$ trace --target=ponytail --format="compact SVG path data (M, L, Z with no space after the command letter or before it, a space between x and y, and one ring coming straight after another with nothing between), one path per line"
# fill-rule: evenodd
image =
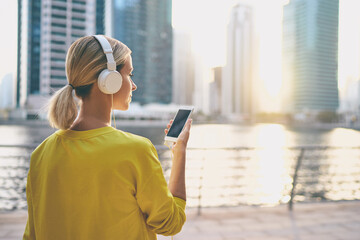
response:
M52 97L49 102L48 107L48 119L51 127L65 130L69 128L72 124L77 116L77 112L78 112L75 100L72 93L73 87L67 84L66 86L57 91Z

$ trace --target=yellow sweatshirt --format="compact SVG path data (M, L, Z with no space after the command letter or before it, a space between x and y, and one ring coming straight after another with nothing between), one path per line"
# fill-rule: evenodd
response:
M156 239L156 234L173 235L180 231L185 221L185 201L179 198L173 197L168 189L155 148L148 139L108 127L84 131L59 130L48 138L36 148L31 157L26 190L28 206L28 219L23 239L52 240L135 240Z

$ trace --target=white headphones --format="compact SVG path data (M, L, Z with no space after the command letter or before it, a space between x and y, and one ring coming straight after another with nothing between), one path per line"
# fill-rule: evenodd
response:
M121 87L122 83L122 77L120 73L116 70L116 63L113 56L113 52L110 44L106 38L102 35L93 35L98 41L102 47L107 59L107 69L105 69L99 74L98 81L98 86L101 91L106 94L113 94L119 91Z

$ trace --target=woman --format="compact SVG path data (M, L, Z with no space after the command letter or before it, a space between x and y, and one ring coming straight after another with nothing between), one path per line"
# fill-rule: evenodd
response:
M131 79L133 69L132 65L131 52L124 44L114 39L106 37L113 50L112 54L116 64L116 70L121 74L122 82L120 90L113 94L104 94L97 84L99 75L108 65L108 59L98 39L93 36L88 36L79 39L72 44L67 54L66 63L66 71L69 84L54 94L49 105L49 121L52 126L60 129L49 137L32 152L26 192L28 205L28 220L23 239L65 240L134 239L156 239L156 234L173 235L180 231L186 219L184 211L186 202L185 179L185 154L192 120L188 121L176 144L172 148L174 157L168 186L167 186L155 148L148 139L111 128L111 109L127 110L131 101L132 91L136 90L136 86ZM77 108L72 94L73 90L80 100L80 112L77 114ZM167 134L171 121L165 130Z

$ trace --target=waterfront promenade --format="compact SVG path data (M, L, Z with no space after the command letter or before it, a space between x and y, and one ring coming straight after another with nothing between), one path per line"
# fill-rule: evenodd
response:
M360 240L360 201L343 201L341 202L309 203L298 203L294 205L294 212L289 212L286 205L271 207L251 207L247 206L219 208L206 208L202 209L202 214L198 217L196 208L191 208L187 209L187 221L184 226L182 232L174 237L175 240L286 240ZM21 238L26 222L27 215L26 211L17 211L8 213L0 213L0 240L17 240ZM159 240L172 239L169 237L158 236Z

